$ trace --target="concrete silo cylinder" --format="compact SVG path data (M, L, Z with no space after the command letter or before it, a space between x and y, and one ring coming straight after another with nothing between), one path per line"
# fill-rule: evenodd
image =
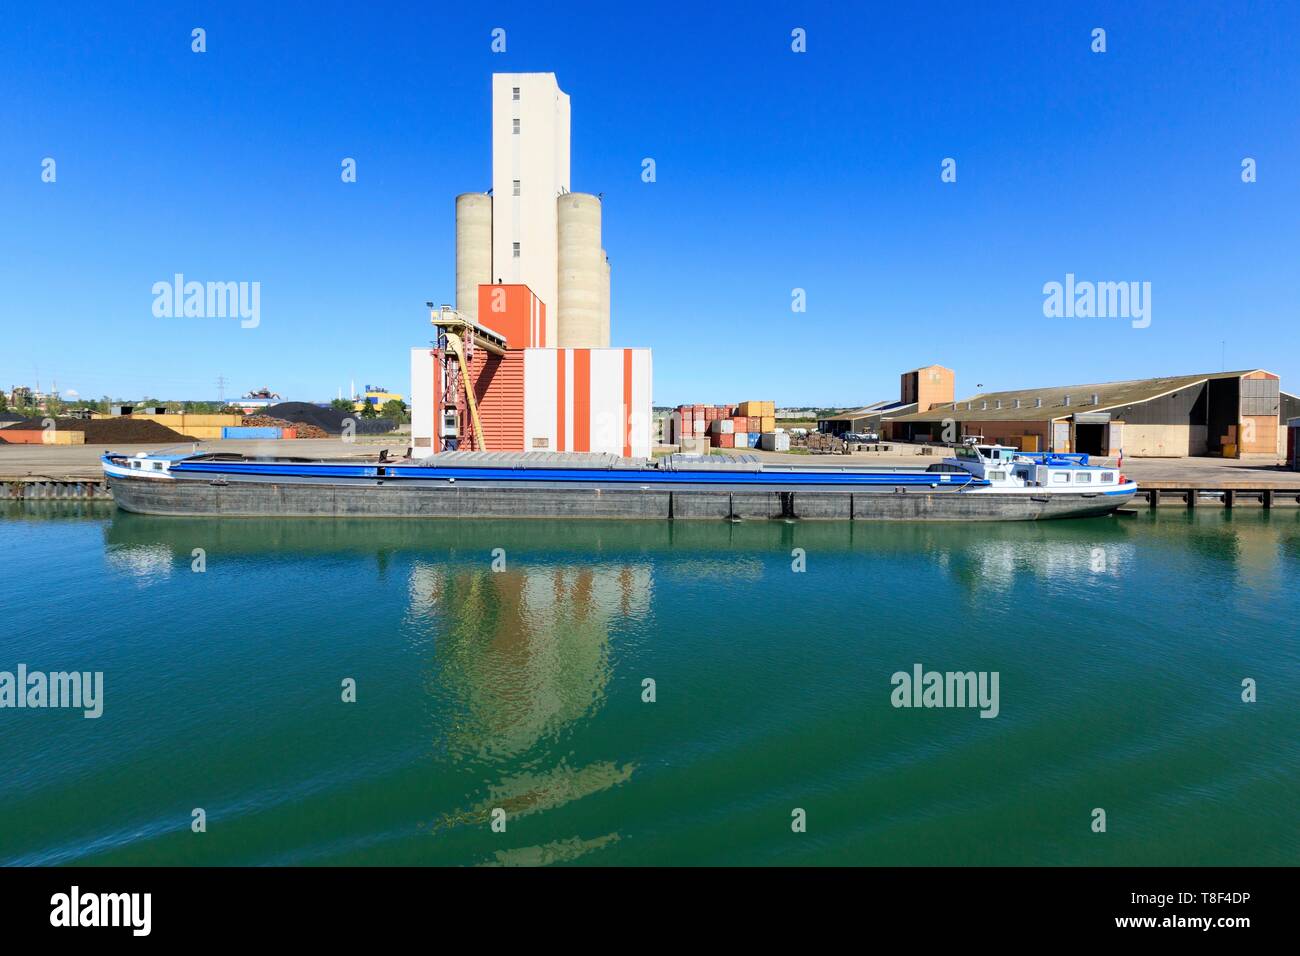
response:
M477 321L478 285L492 283L492 197L483 193L469 193L456 196L456 309Z
M602 348L602 298L604 287L604 261L601 248L601 203L599 197L581 193L566 193L557 198L558 291L557 326L557 346L561 348Z
M602 347L608 347L610 342L610 280L611 266L606 252L602 248L601 253L603 280L601 303L601 323L600 334Z

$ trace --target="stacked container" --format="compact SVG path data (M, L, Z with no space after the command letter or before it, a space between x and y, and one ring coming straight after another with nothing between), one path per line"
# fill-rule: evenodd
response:
M788 450L788 436L775 430L775 403L770 401L747 401L734 405L679 405L674 413L672 440L680 445L682 438L707 437L710 446L718 448L759 448L771 444L775 450Z

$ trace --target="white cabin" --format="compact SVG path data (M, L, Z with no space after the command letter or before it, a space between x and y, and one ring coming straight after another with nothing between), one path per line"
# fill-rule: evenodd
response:
M945 463L954 465L1000 488L1037 488L1064 491L1112 491L1126 482L1117 467L1082 465L1071 459L1054 458L1050 455L1034 457L1008 446L994 445L968 445L957 448L957 457L945 459Z

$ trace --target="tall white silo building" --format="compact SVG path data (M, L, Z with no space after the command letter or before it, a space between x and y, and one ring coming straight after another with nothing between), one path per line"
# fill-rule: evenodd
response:
M478 319L478 285L494 283L527 285L546 307L546 344L561 347L594 348L608 347L610 322L608 262L601 238L601 201L597 196L570 192L570 98L559 87L554 73L508 73L492 75L492 194L465 194L456 198L457 310Z
M558 270L556 197L570 190L570 97L559 88L554 73L493 74L492 105L493 281L527 284L547 306L547 342L557 342Z
M412 449L598 453L648 459L654 449L651 349L610 346L610 264L602 240L602 202L599 195L570 191L570 101L551 73L494 74L492 80L492 189L456 196L456 309L497 334L504 343L495 351L476 347L468 357L457 357L443 344L411 348Z

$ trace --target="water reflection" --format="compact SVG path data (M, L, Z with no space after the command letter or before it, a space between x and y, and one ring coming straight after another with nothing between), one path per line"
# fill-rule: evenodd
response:
M600 707L610 678L610 634L612 621L627 622L648 614L653 578L649 562L629 562L524 564L528 558L508 552L506 570L492 571L486 552L476 563L438 563L418 558L411 568L409 585L411 614L435 622L438 696L456 702L461 710L449 734L453 753L497 757L516 755Z
M788 565L792 548L806 549L811 576L830 567L847 593L863 581L879 587L880 601L905 606L926 601L931 589L958 593L972 604L1006 597L1017 582L1049 581L1055 589L1102 581L1106 590L1079 606L1105 616L1115 600L1136 602L1137 582L1166 587L1187 567L1187 582L1227 609L1234 583L1272 587L1293 579L1300 562L1300 512L1226 514L1208 510L1094 520L1015 524L707 522L454 522L164 519L118 513L104 522L104 550L123 572L150 578L170 563L180 578L196 546L214 558L243 556L245 573L258 574L272 558L298 576L328 564L354 575L359 594L371 587L380 608L398 606L407 627L399 667L419 677L416 720L429 716L431 757L417 766L421 780L456 779L444 792L419 790L418 805L438 850L496 865L532 865L572 860L598 853L621 840L608 821L579 834L561 810L568 806L602 816L601 802L645 779L633 730L610 741L624 693L638 688L625 671L615 684L621 645L634 630L650 633L657 599L667 615L684 597L700 608L710 586L724 588L740 578L752 583L740 597L776 614L801 614ZM495 845L476 843L497 807L534 820ZM505 571L492 571L492 548L505 550ZM510 848L510 839L527 831L526 846Z
M490 860L482 864L486 866L544 866L556 863L570 862L617 842L620 838L616 832L592 839L575 838L553 841L544 845L497 851Z

